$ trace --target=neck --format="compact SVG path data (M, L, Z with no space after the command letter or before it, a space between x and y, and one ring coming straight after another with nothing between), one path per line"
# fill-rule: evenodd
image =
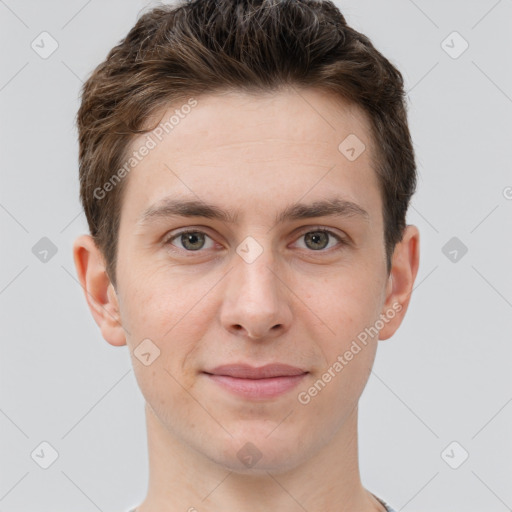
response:
M149 478L148 493L143 503L137 508L137 512L183 511L196 512L211 512L221 510L225 512L245 511L278 510L282 512L296 512L302 509L311 512L376 512L384 511L383 505L362 486L359 473L357 435L357 424L358 410L356 406L337 433L321 450L304 459L303 463L292 468L276 467L265 470L243 472L231 469L212 460L179 439L163 426L150 407L146 405L149 457Z

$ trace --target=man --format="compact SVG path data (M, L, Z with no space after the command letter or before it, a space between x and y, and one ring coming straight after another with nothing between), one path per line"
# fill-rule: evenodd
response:
M351 29L332 2L312 0L194 0L147 11L85 83L78 117L81 196L91 233L75 240L74 259L87 302L105 340L116 347L128 344L137 381L145 398L150 470L147 496L136 512L186 511L256 511L363 512L393 510L384 500L364 488L359 475L357 435L358 402L369 377L379 341L391 337L403 320L419 265L419 232L404 219L416 182L414 155L407 123L402 76L365 36Z

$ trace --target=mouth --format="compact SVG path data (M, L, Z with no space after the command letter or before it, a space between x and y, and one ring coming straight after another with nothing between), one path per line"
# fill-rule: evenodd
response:
M223 389L231 393L247 399L262 400L273 398L280 396L291 390L299 384L309 372L299 368L288 365L280 364L271 364L257 368L243 364L236 364L232 365L225 365L203 372L211 381L218 385Z

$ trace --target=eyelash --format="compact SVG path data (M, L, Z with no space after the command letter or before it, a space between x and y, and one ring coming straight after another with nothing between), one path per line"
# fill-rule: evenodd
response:
M298 238L300 238L310 233L316 233L320 232L329 234L339 242L339 246L337 248L323 249L317 251L311 250L307 251L311 253L324 253L329 252L332 250L339 250L348 245L348 241L339 235L332 231L322 227L317 228L313 227L301 233ZM173 252L199 253L204 252L204 250L200 249L196 251L191 251L186 249L176 248L171 242L183 235L190 233L194 234L198 233L206 235L208 238L213 239L207 233L198 229L185 229L168 237L163 242L165 246L171 246Z

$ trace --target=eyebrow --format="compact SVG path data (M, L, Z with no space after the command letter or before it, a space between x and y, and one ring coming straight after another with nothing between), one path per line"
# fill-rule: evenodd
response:
M142 225L147 224L157 219L175 217L201 217L220 221L230 224L236 224L239 217L239 213L229 209L223 209L216 205L199 200L166 198L155 205L151 206L144 211L137 222ZM369 213L354 202L336 197L331 199L319 200L309 204L299 203L293 203L275 216L274 223L278 224L289 221L328 216L337 217L359 217L365 220L369 219Z

